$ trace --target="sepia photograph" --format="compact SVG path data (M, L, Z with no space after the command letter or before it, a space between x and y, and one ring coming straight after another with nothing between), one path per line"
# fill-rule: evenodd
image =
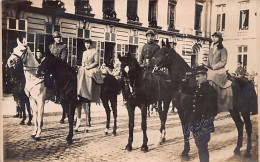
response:
M0 162L27 161L47 161L126 162L144 161L151 162L210 162L258 162L260 154L258 135L260 128L259 122L260 118L258 105L260 89L258 89L260 64L260 0L0 0L1 6L1 50L0 111Z

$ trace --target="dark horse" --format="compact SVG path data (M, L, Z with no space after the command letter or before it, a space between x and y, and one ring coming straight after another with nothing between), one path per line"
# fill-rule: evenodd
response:
M14 101L16 102L17 110L19 111L20 115L23 114L22 117L22 121L19 123L22 125L26 124L25 123L26 117L26 113L25 106L26 106L29 117L29 119L27 123L27 125L31 125L31 123L32 117L30 104L28 96L26 95L24 90L25 86L25 78L23 70L23 66L22 62L17 62L16 66L8 66L8 63L7 65L7 69L10 75L10 84L12 95L13 93Z
M48 76L48 73L52 75L55 82L55 85L57 93L60 93L61 100L61 104L63 108L68 116L69 126L69 133L66 139L68 144L72 144L73 133L73 129L74 117L76 106L79 102L77 99L77 74L76 69L70 66L66 63L59 59L49 53L46 53L46 57L39 66L38 73L45 73L45 76Z
M167 67L171 76L174 86L173 93L174 101L174 105L178 110L178 114L181 121L183 131L184 139L184 149L182 153L182 157L187 157L190 149L189 136L190 138L190 131L188 130L189 118L189 114L187 114L188 109L192 106L192 96L181 92L181 80L188 76L185 74L191 73L192 70L179 54L173 49L168 49L164 47L156 53L155 58L151 62L151 66L156 65L160 67ZM236 125L238 131L238 135L237 146L234 151L235 154L240 154L240 148L242 147L243 133L243 127L245 121L246 130L248 137L247 145L246 156L250 155L251 146L251 142L252 126L250 119L250 112L256 113L257 105L257 100L256 93L252 84L242 84L237 80L233 82L232 91L233 89L233 106L234 104L233 110L230 111L231 116ZM196 81L194 76L189 77L189 87L192 87L196 86ZM244 122L241 120L240 111L243 118Z
M160 100L162 100L164 104L164 108L163 111L159 111L161 122L161 126L160 131L164 136L165 132L165 123L167 118L167 114L172 96L170 90L172 84L162 77L162 75L154 73L152 70L147 70L143 71L135 58L128 55L123 57L119 56L119 60L121 61L122 77L124 85L122 91L124 99L125 99L129 117L129 136L128 143L126 146L126 150L131 151L132 149L133 136L134 122L134 115L135 107L138 106L141 110L142 121L141 125L143 132L143 144L140 149L145 152L149 150L147 144L148 140L146 131L147 129L147 107L151 104L155 103Z

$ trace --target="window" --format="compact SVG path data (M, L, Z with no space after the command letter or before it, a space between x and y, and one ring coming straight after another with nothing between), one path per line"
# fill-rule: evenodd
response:
M196 3L195 14L195 21L194 28L195 30L199 30L200 32L201 28L201 15L203 7L203 4L199 3Z
M175 8L176 2L172 0L169 0L168 5L168 17L167 21L168 25L168 28L170 28L174 29L175 27Z
M216 27L216 31L221 31L219 30L224 31L225 29L225 19L226 15L225 13L226 5L219 5L221 6L217 6L217 20Z
M127 19L130 20L135 21L139 21L139 18L137 14L137 0L128 0L127 5Z
M149 26L153 27L157 27L157 0L150 0L149 3L149 12L148 16Z
M78 28L78 32L77 37L80 38L90 38L90 30Z
M114 0L103 0L103 11L102 9L104 17L112 17L116 18L116 14L117 15L115 11L114 10Z
M8 19L8 25L9 23L8 28L10 30L14 30L25 31L26 29L26 20L21 19L9 18Z
M238 46L238 57L237 61L242 62L242 66L245 67L247 67L247 57L248 47L245 45L241 45L243 46Z
M89 4L89 0L75 0L75 11L76 15L78 13L82 14L83 13L90 13L92 10L92 8Z
M241 10L240 13L240 19L239 26L239 30L248 30L249 26L249 10Z
M60 32L60 25L58 24L53 24L55 25L48 23L46 23L46 34L51 34L55 31L56 31Z

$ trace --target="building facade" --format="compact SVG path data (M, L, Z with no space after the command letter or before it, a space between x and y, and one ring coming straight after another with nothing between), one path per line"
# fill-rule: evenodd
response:
M228 54L228 61L226 67L229 70L233 72L237 69L237 61L241 61L243 66L246 68L248 73L252 73L257 72L257 62L259 57L260 51L260 34L259 30L260 16L259 17L260 9L260 0L227 0L229 1L221 0L214 0L212 4L212 16L211 31L218 31L222 32L224 41L223 44L227 48Z
M22 33L26 35L28 45L33 53L40 47L46 50L51 43L53 43L52 34L55 31L60 31L63 37L62 41L68 45L68 56L67 61L73 66L81 62L82 54L84 50L84 38L90 38L93 40L93 44L100 56L100 65L104 62L112 67L116 59L118 59L118 55L123 55L129 53L137 58L146 42L145 32L150 28L156 32L156 38L158 42L163 39L167 39L173 45L176 50L186 61L191 67L199 62L203 54L208 54L209 48L209 40L211 33L211 0L73 0L7 0L3 2L3 8L2 12L3 16L2 24L3 34L3 63L10 56L15 44L17 33Z

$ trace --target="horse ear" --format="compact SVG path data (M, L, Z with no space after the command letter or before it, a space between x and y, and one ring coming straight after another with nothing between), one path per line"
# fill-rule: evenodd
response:
M20 46L23 44L20 42L18 38L17 39L17 45Z

